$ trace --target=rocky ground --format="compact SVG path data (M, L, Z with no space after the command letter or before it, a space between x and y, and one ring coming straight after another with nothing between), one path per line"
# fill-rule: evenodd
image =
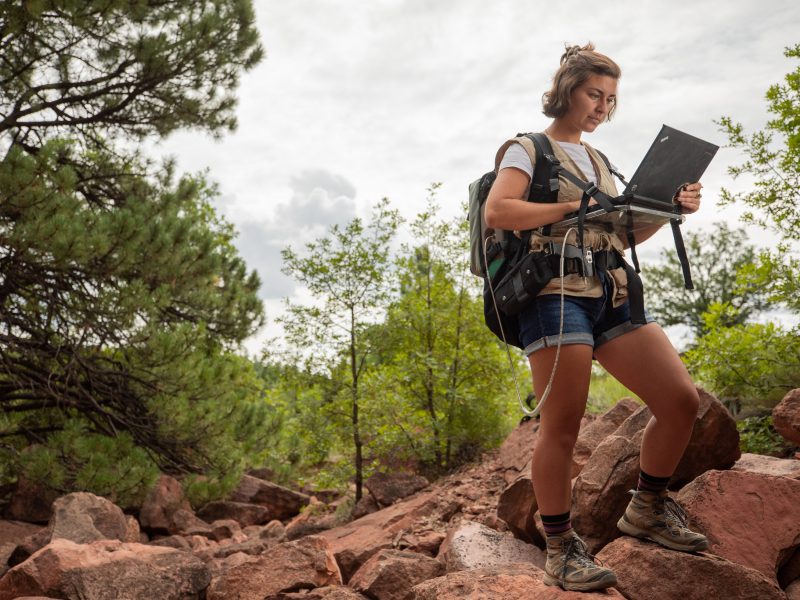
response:
M0 524L0 600L16 598L118 599L363 600L535 599L604 597L636 600L753 599L800 600L800 460L740 453L735 422L719 401L701 390L701 406L688 449L671 483L671 494L686 508L695 528L707 534L712 546L705 553L685 554L619 534L615 526L638 476L638 451L650 410L627 398L599 417L585 416L573 458L573 525L599 559L617 573L619 585L600 594L571 593L543 585L544 539L531 480L529 460L537 439L538 421L522 423L498 450L432 485L415 475L378 475L367 482L369 492L353 511L358 518L341 525L336 499L282 488L254 473L245 477L225 501L212 502L194 513L177 480L163 475L136 515L126 514L109 500L82 492L54 498L21 481ZM800 447L800 390L793 390L774 411L775 426L785 438Z

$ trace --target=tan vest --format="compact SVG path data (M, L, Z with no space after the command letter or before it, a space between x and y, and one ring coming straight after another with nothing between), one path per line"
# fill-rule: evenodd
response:
M584 246L596 250L615 250L623 255L626 247L610 225L601 223L587 222L584 229ZM564 295L588 297L600 297L604 292L598 274L585 278L578 274L567 274L564 278ZM599 189L611 197L617 196L618 192L612 175L599 155L589 144L582 142L587 151L595 169ZM561 244L568 227L552 227L550 236L542 236L541 229L535 230L531 238L531 251L541 251L545 244L551 241ZM627 277L624 268L609 270L614 285L613 306L618 306L624 302L627 297ZM535 169L536 152L533 142L525 136L507 140L499 149L495 159L495 170L497 170L507 149L514 143L519 143L527 152ZM552 137L548 136L555 156L565 168L584 180L589 180L573 160ZM558 202L579 201L584 193L579 187L562 177L559 183ZM559 294L561 290L561 278L557 277L550 281L538 295ZM567 245L576 245L577 235L572 233ZM528 186L522 199L528 198Z

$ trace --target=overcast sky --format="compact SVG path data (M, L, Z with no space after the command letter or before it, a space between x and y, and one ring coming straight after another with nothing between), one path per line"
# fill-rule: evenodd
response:
M423 206L429 183L443 182L439 195L446 216L459 214L470 182L491 168L498 145L518 131L542 130L550 121L541 114L541 94L548 89L566 42L583 44L590 40L620 65L619 104L615 119L585 138L630 177L663 123L721 145L726 141L712 120L728 114L751 130L766 122L764 92L796 66L783 56L783 48L800 41L800 4L796 0L634 1L605 2L493 0L375 0L360 3L325 0L254 0L266 60L244 76L238 94L238 130L216 142L196 132L179 133L160 143L155 152L174 156L183 172L207 169L222 191L217 208L239 229L238 247L250 267L258 270L270 322L281 312L281 299L302 292L281 273L280 248L319 237L332 223L344 223L385 196L409 219ZM746 189L746 181L730 181L725 168L742 159L736 151L722 148L704 176L703 208L688 219L683 231L702 229L723 218L735 225L737 210L720 211L714 204L720 188ZM656 260L662 248L673 246L670 232L662 231L639 249L641 261ZM280 331L273 322L246 346L251 353L260 350L261 340ZM766 234L753 232L754 242L766 244Z

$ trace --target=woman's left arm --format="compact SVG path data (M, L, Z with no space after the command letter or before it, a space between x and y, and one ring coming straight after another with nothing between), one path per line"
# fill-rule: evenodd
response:
M680 205L682 214L691 214L699 210L700 204L702 184L700 182L696 182L683 187L676 196L674 201ZM653 226L643 227L635 232L634 237L637 245L648 239L658 231L662 225L651 225ZM623 239L626 248L628 247L627 240Z

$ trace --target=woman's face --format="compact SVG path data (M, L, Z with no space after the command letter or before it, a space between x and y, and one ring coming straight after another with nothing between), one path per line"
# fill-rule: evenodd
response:
M606 118L609 112L616 102L617 80L609 76L595 74L590 76L583 84L573 89L570 98L570 104L565 119L577 128L584 132L593 132Z

